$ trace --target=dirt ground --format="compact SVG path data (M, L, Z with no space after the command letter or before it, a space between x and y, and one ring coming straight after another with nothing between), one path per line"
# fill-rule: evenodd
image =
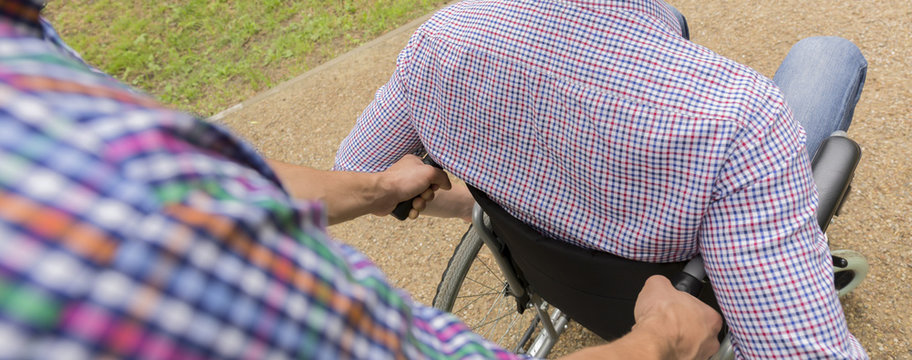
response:
M828 231L832 249L853 249L866 256L872 269L864 283L842 300L851 332L861 341L873 359L912 359L912 254L912 167L909 160L912 155L912 35L912 0L813 1L715 1L679 0L671 2L689 18L692 40L730 58L750 66L770 77L792 44L807 36L830 35L842 36L858 44L869 63L866 85L848 135L861 144L864 152L848 202ZM330 168L335 150L373 94L391 75L396 55L421 19L213 117L256 145L265 156L324 169ZM333 235L367 253L388 275L391 282L411 293L418 302L430 303L441 274L465 226L461 221L428 218L407 222L370 216L330 228ZM564 344L571 348L591 343L593 337L582 334Z

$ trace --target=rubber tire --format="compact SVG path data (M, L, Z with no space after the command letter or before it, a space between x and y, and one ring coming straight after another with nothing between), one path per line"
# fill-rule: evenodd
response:
M476 319L464 319L464 306L477 302L472 300L468 303L458 301L460 297L472 296L483 281L500 277L501 283L495 286L506 286L496 263L488 263L490 254L485 255L481 253L485 243L471 226L457 245L438 286L431 306L441 310L450 312L464 320L472 330L505 348L518 353L525 353L531 350L529 347L537 335L543 328L534 310L528 308L521 316L516 310L515 298L508 295L501 295L502 303L490 294L482 296L486 299L477 303L486 317L493 311L498 320L507 316L511 318L504 321L496 320L482 324L476 323ZM544 354L534 354L539 357L545 357L552 347L545 346L539 349ZM477 271L483 268L487 269L480 278ZM464 281L471 278L474 284L467 286ZM478 263L482 257L488 258L488 261ZM489 264L481 267L477 264ZM491 299L495 303L486 303ZM476 328L480 324L484 329ZM551 313L550 307L545 311ZM522 341L528 335L527 341ZM461 309L454 309L457 305Z
M433 307L446 312L451 312L456 299L465 278L473 262L477 256L479 251L483 245L483 241L470 225L460 241L448 263L447 267L443 274L440 282L437 287L436 293L432 303Z

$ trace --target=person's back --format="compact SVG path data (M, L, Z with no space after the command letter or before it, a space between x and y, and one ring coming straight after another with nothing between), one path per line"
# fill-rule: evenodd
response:
M495 2L469 1L442 10L417 31L399 57L397 70L340 148L336 169L376 172L405 154L424 148L442 167L489 195L512 214L550 236L636 260L654 262L682 261L702 251L720 304L733 331L739 354L752 357L822 355L841 357L864 356L863 350L847 331L841 309L833 291L826 241L813 219L816 197L805 150L805 132L794 120L774 82L745 67L682 38L673 14L664 4L651 1L610 1L603 5L541 2ZM803 342L817 344L805 349Z
M396 74L408 92L411 121L395 135L421 137L408 151L412 152L422 145L447 170L483 191L522 220L554 237L643 261L677 261L689 259L698 251L694 240L720 171L741 138L754 138L778 119L785 131L798 132L783 114L772 118L755 113L785 111L780 96L769 80L680 37L673 25L635 11L604 11L602 15L586 9L543 3L485 8L485 4L463 3L435 17L421 28L398 60L403 64ZM343 144L337 167L347 169L369 169L379 155L363 153L360 146ZM394 159L400 140L379 138L376 145L393 151L377 153ZM635 34L642 37L635 47L623 45ZM677 241L672 253L666 243ZM656 246L644 247L643 242L657 242Z

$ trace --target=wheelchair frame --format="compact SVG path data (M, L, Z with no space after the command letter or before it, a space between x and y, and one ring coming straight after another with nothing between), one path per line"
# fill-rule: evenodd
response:
M473 211L473 224L456 249L443 275L432 305L442 310L451 311L468 272L483 243L490 251L505 280L500 292L503 297L512 297L515 301L517 311L521 316L526 309L533 309L535 315L513 349L514 352L523 352L531 356L544 357L548 355L569 323L570 317L558 308L552 306L535 291L534 284L529 284L509 254L506 244L495 236L491 221L477 202ZM848 194L855 169L861 157L861 148L841 131L825 140L812 161L812 168L820 199L817 215L820 228L825 231L832 218L837 215ZM868 266L864 257L852 251L832 250L834 269L834 281L839 296L843 296L855 288L866 277ZM727 333L719 352L711 359L730 359L735 356ZM512 322L506 331L512 331ZM487 315L481 324L486 324ZM698 266L702 269L702 261ZM540 322L541 328L536 330Z

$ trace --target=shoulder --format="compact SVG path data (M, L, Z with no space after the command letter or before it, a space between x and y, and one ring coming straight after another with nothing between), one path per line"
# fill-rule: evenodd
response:
M680 89L665 105L694 118L709 119L726 123L735 131L732 135L732 151L739 147L761 147L759 142L775 140L786 144L793 149L799 147L804 142L804 132L794 119L783 94L777 85L770 79L754 69L718 54L700 45L687 41L682 41L668 45L668 52L673 58L675 70L664 86Z

